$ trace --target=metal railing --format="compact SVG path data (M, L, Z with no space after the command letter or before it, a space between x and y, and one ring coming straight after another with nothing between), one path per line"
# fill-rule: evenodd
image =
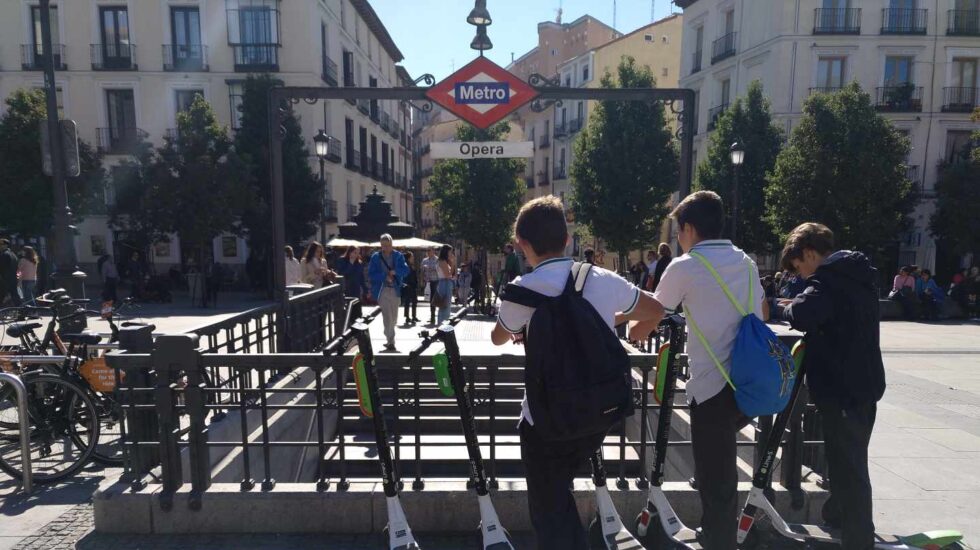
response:
M561 121L556 121L554 125L553 135L557 139L567 136L569 130L568 129L567 121L563 120Z
M907 168L907 178L916 185L920 184L919 169L920 167L917 165L908 165Z
M264 72L277 72L279 68L278 56L280 45L276 44L237 44L232 46L234 54L234 71L239 72L261 71Z
M814 12L814 21L813 34L860 34L861 20L861 8L816 8Z
M708 110L708 121L707 130L710 131L714 129L716 124L717 120L728 107L729 105L728 103L724 103Z
M379 478L375 446L368 436L370 422L359 414L357 391L348 379L350 329L324 340L319 353L233 353L205 351L191 335L160 337L152 350L118 352L108 355L108 365L119 373L117 396L124 420L121 430L126 454L125 475L135 488L145 488L150 470L159 466L152 479L160 485L160 504L165 510L173 505L173 495L189 480L191 509L198 509L212 482L211 456L214 451L234 451L236 466L229 474L245 493L260 485L264 491L275 487L274 470L290 459L282 454L298 450L316 453L316 464L301 481L314 481L317 492L335 485L340 492L348 489L351 480ZM415 491L425 490L425 478L469 478L467 457L454 455L464 444L444 434L458 434L458 416L440 395L427 359L415 350L407 354L374 356L396 472L403 473ZM491 487L497 487L499 479L523 476L516 428L523 388L523 356L469 355L463 357L468 399L473 407ZM612 430L603 442L607 464L619 488L628 488L630 479L645 489L655 440L652 428L659 405L653 398L656 355L631 352L634 415ZM780 482L796 498L802 498L801 487L805 466L823 474L818 416L809 404L790 426L783 447ZM278 440L270 426L285 414L304 414L305 434ZM763 449L772 425L772 417L761 417L753 424L753 436L738 438L737 447ZM240 434L212 435L206 424L209 414L221 411L240 422ZM227 389L214 389L203 383L210 369L226 369L238 384ZM293 379L304 383L270 381L282 369L294 369ZM674 448L690 448L691 440L676 436L667 444ZM148 431L139 426L149 416L157 421L158 429ZM434 421L448 429L438 437L429 437ZM143 460L139 452L152 451L160 456L157 462ZM686 359L679 356L681 380L686 380ZM665 337L660 333L650 341L654 349ZM584 461L578 476L589 476ZM675 409L688 410L682 397ZM189 460L182 461L181 454L186 448ZM340 326L349 327L348 315Z
M819 86L809 88L809 95L818 94L816 93L832 94L838 92L843 88L840 86Z
M537 173L537 182L539 186L546 186L550 184L550 175L547 170L542 170Z
M900 85L880 87L876 88L877 93L876 110L884 112L920 112L922 109L922 101L923 87L918 87L910 83Z
M44 70L45 58L41 44L21 44L22 70ZM65 63L66 55L66 48L64 44L52 44L55 70L68 70Z
M553 167L553 180L562 180L566 179L567 175L565 166L561 165Z
M370 102L368 99L358 98L356 101L357 108L362 114L367 115L370 113Z
M326 160L336 163L340 163L342 161L341 154L341 144L339 139L330 136L327 146L327 151Z
M980 10L947 10L947 35L974 36L980 36Z
M942 107L942 112L971 113L975 108L980 107L980 88L974 87L943 87L944 101Z
M731 32L712 42L712 56L711 63L714 64L735 55L736 51L736 46L735 46L737 34L736 32Z
M185 72L208 71L209 69L207 56L208 52L208 46L199 44L167 44L162 46L163 66L163 71L180 71Z
M356 217L359 213L359 206L354 204L349 204L348 207L348 219L350 220Z
M19 376L10 373L0 372L0 382L4 382L14 388L17 404L22 476L22 486L25 493L31 493L33 489L33 479L30 444L30 430L26 388Z
M540 138L540 140L538 146L540 148L546 148L550 147L551 141L550 136L546 135L545 135Z
M700 71L702 68L703 50L698 50L693 53L692 62L692 66L690 74L694 74Z
M91 44L90 47L92 70L137 70L137 66L135 61L136 51L136 46L131 44Z
M338 67L336 62L331 59L328 55L324 54L322 56L322 68L321 79L328 85L334 87L338 86Z
M353 171L358 171L361 167L361 158L360 151L352 147L347 147L347 161L346 168Z
M927 9L910 9L884 8L882 11L882 17L881 34L926 34L927 26Z
M97 138L97 148L105 154L128 154L132 152L137 144L148 137L148 133L138 128L120 127L96 128Z
M325 199L324 208L324 220L328 222L338 222L338 201L331 199Z
M583 127L583 118L577 117L569 120L569 130L570 134L578 133Z

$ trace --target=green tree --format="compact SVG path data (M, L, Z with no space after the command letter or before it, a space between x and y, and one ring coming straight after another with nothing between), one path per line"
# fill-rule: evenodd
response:
M16 90L6 100L7 109L0 121L0 198L0 230L25 235L45 235L50 231L53 221L53 199L51 178L42 173L42 160L40 146L40 125L46 118L45 95L41 90ZM76 220L98 209L102 194L104 174L101 156L86 142L79 140L80 176L65 179L70 205Z
M936 184L936 209L930 219L930 231L940 241L949 247L949 251L955 254L975 253L980 251L980 200L980 129L972 133L972 144L960 155L960 159L940 166L939 178ZM973 121L980 122L980 107L971 116Z
M717 120L706 158L698 167L695 188L715 191L722 197L730 220L733 206L734 168L731 161L730 149L733 143L739 142L745 151L744 162L738 169L738 183L739 209L736 234L732 236L734 242L746 251L757 253L771 252L777 242L769 226L758 222L765 215L765 200L766 174L773 169L782 144L782 131L772 123L769 102L763 95L762 86L759 81L753 81L749 85L746 95L737 99Z
M219 125L210 105L198 94L188 110L177 115L177 132L175 137L167 139L157 153L159 158L150 164L145 175L147 186L144 205L147 219L154 221L153 231L178 234L185 252L196 249L199 261L203 262L212 240L225 232L242 234L240 219L245 208L252 200L252 191L247 184L249 168L246 162L233 150L231 141L227 136L227 129Z
M241 124L235 138L235 149L249 164L249 182L253 190L254 200L247 208L242 218L250 250L260 257L269 257L271 249L272 218L268 106L270 89L281 84L267 74L249 76L245 82L241 108ZM285 136L282 143L283 165L284 204L287 214L285 218L285 237L287 243L298 243L306 239L315 232L323 189L318 177L313 174L309 162L310 155L298 118L290 111L284 120Z
M588 124L574 144L574 160L570 171L573 193L572 203L577 222L586 226L593 235L603 239L624 259L629 250L642 247L656 240L667 211L667 201L677 186L679 164L671 130L666 123L664 108L660 102L614 101L601 101L595 107ZM607 72L601 79L602 88L652 88L656 84L649 67L638 67L633 57L624 56L617 69L618 79Z
M910 143L876 112L869 95L853 82L838 93L814 95L805 102L801 121L794 130L788 145L779 153L775 166L768 178L769 185L766 190L766 220L777 235L783 236L800 223L810 221L823 223L834 231L839 246L863 251L872 255L880 266L886 246L895 242L900 232L908 227L908 216L916 201L905 162Z
M167 231L168 222L160 217L166 214L156 203L154 198L162 192L153 187L154 182L150 179L154 164L161 160L152 145L145 141L140 141L132 150L129 156L118 163L110 173L109 183L114 199L108 209L109 225L112 229L125 233L128 240L139 249L146 250L154 242L170 240Z
M519 177L525 168L523 159L490 159L447 160L436 163L430 184L440 232L444 235L461 239L476 249L481 256L487 251L500 249L511 239L512 225L522 202L525 186ZM456 131L456 139L460 141L503 141L509 132L509 125L504 121L484 130L463 124Z

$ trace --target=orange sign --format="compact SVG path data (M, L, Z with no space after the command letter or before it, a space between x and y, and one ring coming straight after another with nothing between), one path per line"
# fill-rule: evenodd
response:
M108 393L114 391L116 387L116 379L115 370L107 366L105 359L101 357L86 360L79 369L80 373L94 391L104 393ZM125 372L120 372L120 380L125 380Z

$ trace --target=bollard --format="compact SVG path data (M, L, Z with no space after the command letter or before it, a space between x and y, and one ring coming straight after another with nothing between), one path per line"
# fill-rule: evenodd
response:
M22 480L24 491L28 494L32 492L33 486L33 479L31 463L31 454L29 445L30 431L29 420L27 408L27 395L25 386L19 376L8 373L0 373L0 380L8 383L14 388L17 401L19 420L20 443L22 458Z

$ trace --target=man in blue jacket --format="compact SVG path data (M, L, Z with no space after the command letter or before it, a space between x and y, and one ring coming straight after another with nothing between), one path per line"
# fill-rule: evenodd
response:
M822 510L826 524L842 529L842 548L846 550L871 550L875 545L872 505L872 489L868 467L868 447L876 417L876 404L885 391L885 377L880 348L877 272L867 257L859 251L835 250L833 233L825 226L815 223L804 223L791 232L783 250L782 268L798 273L806 282L806 289L791 300L780 301L784 316L796 330L805 332L806 353L804 361L810 393L822 416L831 495Z
M383 351L392 352L396 351L394 338L399 306L401 302L401 292L404 279L409 274L409 269L403 255L393 249L393 241L391 235L383 234L380 238L380 251L373 254L370 260L368 271L371 282L371 290L373 297L378 303L381 309L386 341Z

